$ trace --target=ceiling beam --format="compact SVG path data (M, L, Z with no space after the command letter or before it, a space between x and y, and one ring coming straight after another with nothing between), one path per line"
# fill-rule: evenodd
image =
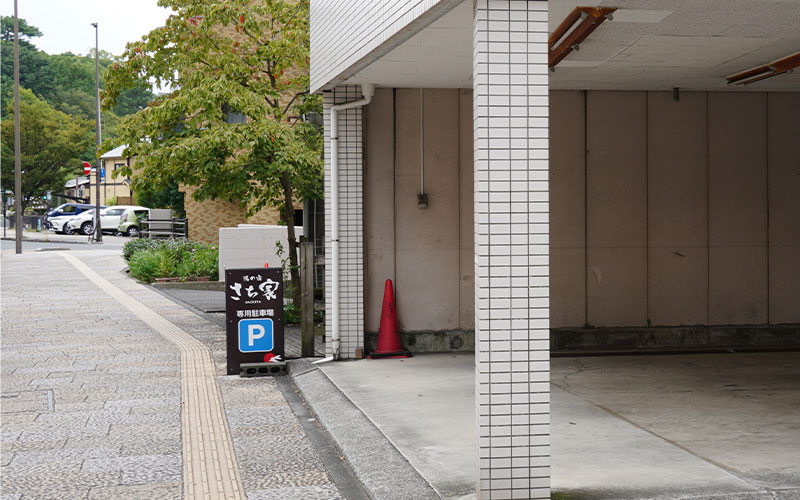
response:
M614 7L576 7L559 25L549 38L549 66L552 71L558 63L574 50L601 24L608 19L612 19L612 13L618 9ZM571 31L569 29L578 23Z
M790 72L795 68L800 67L800 52L793 54L764 65L758 66L736 74L726 77L728 84L747 85L769 78Z

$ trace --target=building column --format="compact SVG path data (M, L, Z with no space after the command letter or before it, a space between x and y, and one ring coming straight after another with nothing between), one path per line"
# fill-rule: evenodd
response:
M338 111L338 141L339 231L340 249L339 253L340 315L340 348L339 355L341 359L357 358L364 346L363 239L363 160L362 137L362 107ZM337 87L324 93L323 104L324 109L325 171L324 181L325 201L325 254L326 274L325 289L326 311L326 356L333 356L331 337L332 319L331 242L331 163L330 130L331 106L360 99L362 95L359 86L350 85Z
M475 0L473 38L475 272L476 388L479 454L478 498L485 500L521 498L550 499L549 310L548 103L548 1Z

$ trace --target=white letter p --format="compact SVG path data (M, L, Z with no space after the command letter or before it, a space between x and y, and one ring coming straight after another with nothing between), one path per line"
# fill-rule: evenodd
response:
M266 332L264 327L260 325L256 324L249 324L248 327L248 346L253 347L255 340L263 338Z

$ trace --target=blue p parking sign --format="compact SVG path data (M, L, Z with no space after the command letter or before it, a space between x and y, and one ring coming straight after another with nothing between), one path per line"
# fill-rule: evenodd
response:
M274 344L273 320L269 318L261 318L257 319L244 319L239 321L238 328L239 351L243 353L258 352L269 352L273 350Z
M282 360L285 356L284 348L283 273L282 268L238 268L225 270L226 333L227 375L240 374L242 364L273 362L273 360Z

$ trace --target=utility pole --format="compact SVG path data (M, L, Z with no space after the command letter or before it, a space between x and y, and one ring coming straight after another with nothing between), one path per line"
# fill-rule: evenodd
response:
M18 9L17 0L14 0L14 125L15 159L15 207L16 229L16 254L22 254L23 215L22 213L21 160L20 117L19 84L19 42Z
M95 228L95 241L102 244L102 232L100 212L100 191L101 169L101 161L98 154L101 140L100 121L99 75L99 46L98 23L90 24L95 28L96 40L95 60L96 86L96 178L96 189Z

